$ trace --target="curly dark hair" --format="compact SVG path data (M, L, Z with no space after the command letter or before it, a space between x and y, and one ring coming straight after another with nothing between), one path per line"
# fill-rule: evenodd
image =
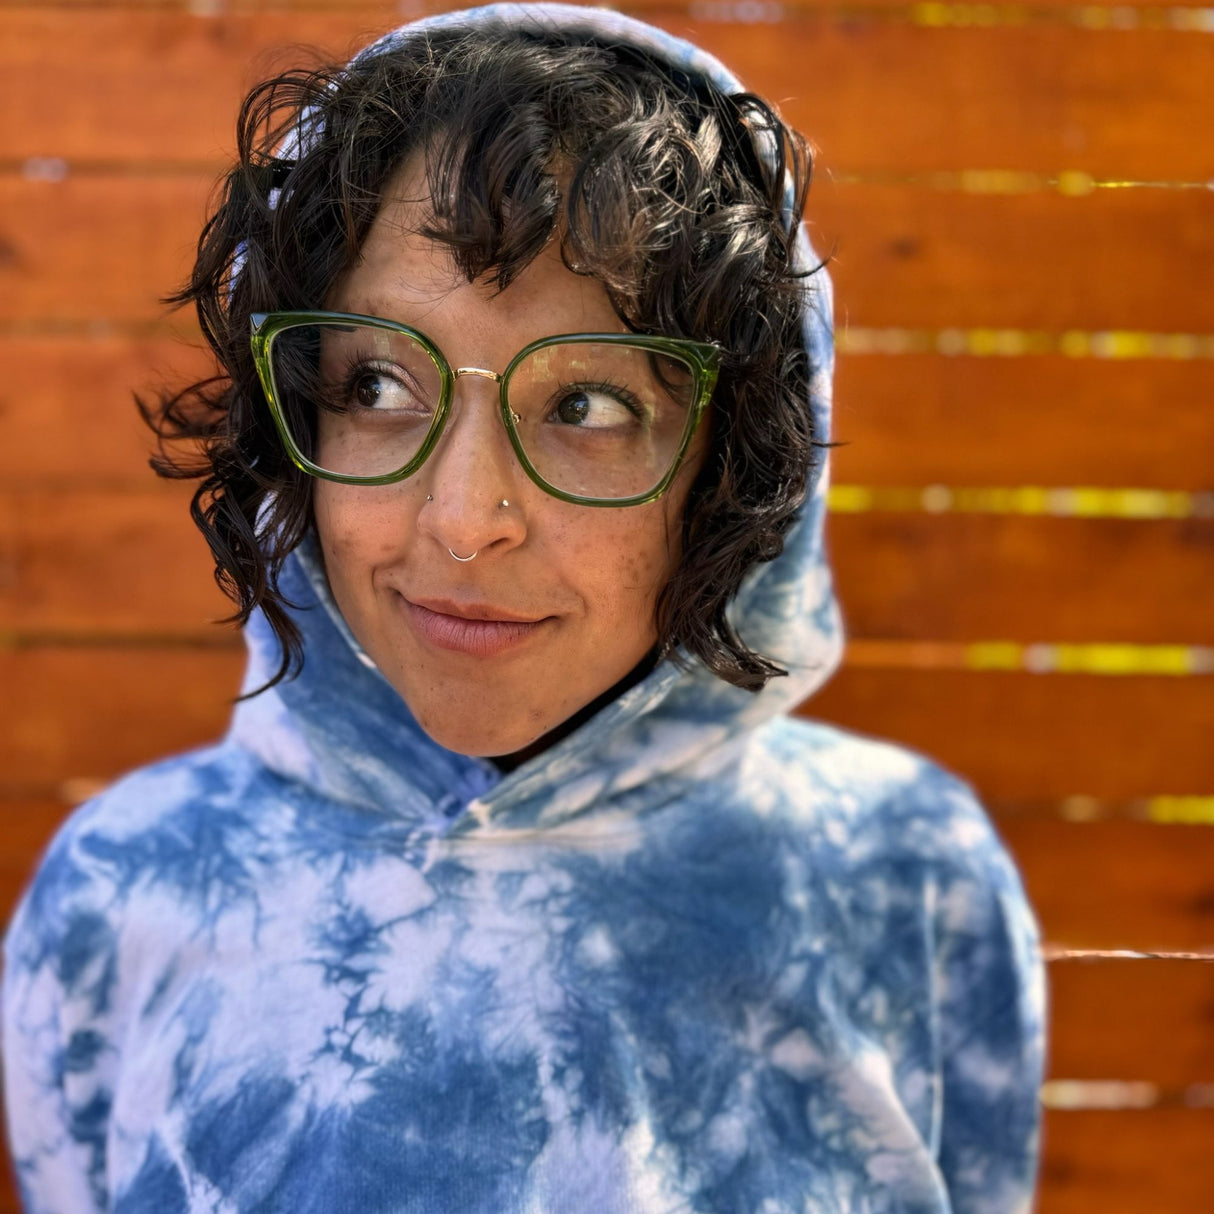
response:
M193 302L221 373L140 408L162 441L152 465L161 476L200 479L190 510L214 554L217 581L237 606L230 620L243 624L260 607L282 644L282 662L269 687L303 662L301 639L277 582L283 563L311 527L311 480L293 465L279 441L256 375L249 343L250 313L321 308L333 284L356 259L392 175L413 152L423 152L434 216L426 235L446 245L461 273L506 287L554 237L568 268L601 280L620 319L630 330L717 342L725 352L711 411L711 449L686 502L681 560L656 605L659 653L692 656L729 683L755 691L784 670L747 646L726 617L726 607L750 568L777 555L805 497L817 442L808 397L811 369L801 333L810 268L797 266L793 248L812 169L807 143L758 96L725 92L638 49L573 33L484 26L435 30L400 39L341 68L285 72L257 86L243 103L238 125L238 163L226 177L216 209L202 231L193 275L169 303ZM190 439L202 456L191 459L167 442Z

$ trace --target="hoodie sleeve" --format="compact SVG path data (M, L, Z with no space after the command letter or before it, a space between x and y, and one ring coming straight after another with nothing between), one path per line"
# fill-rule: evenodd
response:
M961 861L938 875L935 891L937 1037L942 1076L942 1101L938 1158L955 1214L1025 1214L1033 1208L1040 1142L1040 1089L1045 1063L1045 981L1038 927L1013 864L979 805L965 792L953 829Z
M108 1075L113 1054L107 1030L117 966L116 932L105 911L110 900L101 887L76 864L70 841L62 835L43 863L14 918L6 939L3 990L3 1068L8 1130L25 1214L89 1214L109 1208L105 1182L105 1149L111 1097Z

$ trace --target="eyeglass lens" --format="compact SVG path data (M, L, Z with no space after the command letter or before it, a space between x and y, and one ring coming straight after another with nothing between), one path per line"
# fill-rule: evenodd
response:
M609 499L643 495L661 482L678 454L694 403L696 373L681 357L625 344L575 340L541 347L516 364L506 387L517 441L537 474L553 488L576 495ZM371 325L330 322L294 326L278 333L271 344L270 362L276 401L293 440L305 455L324 470L341 475L370 478L389 475L408 465L417 455L435 423L441 400L442 376L428 348L407 334Z

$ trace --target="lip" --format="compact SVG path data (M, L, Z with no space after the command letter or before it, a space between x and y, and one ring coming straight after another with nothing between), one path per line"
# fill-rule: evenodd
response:
M489 604L477 603L461 603L454 600L424 598L412 599L406 598L407 602L433 613L470 621L478 621L520 623L540 623L544 617L536 617L528 616Z
M406 616L417 633L429 644L439 649L481 657L497 656L525 643L544 627L552 617L529 619L489 604L460 604L446 600L413 601L401 595Z

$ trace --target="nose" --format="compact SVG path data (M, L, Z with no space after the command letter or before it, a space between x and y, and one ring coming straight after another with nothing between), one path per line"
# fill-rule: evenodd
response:
M418 516L418 527L441 547L455 553L483 552L489 549L504 551L521 542L525 533L524 518L518 499L522 472L498 412L500 375L480 368L462 367L455 369L455 392L446 424L436 447L418 474L428 496Z

